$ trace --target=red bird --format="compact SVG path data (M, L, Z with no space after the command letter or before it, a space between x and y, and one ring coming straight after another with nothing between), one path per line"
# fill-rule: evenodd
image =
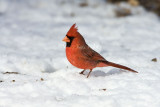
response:
M70 29L67 33L63 40L64 41L66 42L66 54L67 58L71 64L78 68L83 69L85 69L79 74L83 74L85 70L90 69L90 71L87 76L87 79L94 68L99 67L105 67L110 66L115 67L126 70L133 72L138 73L138 72L125 66L113 63L108 61L104 58L98 53L89 47L86 43L83 37L78 31L76 24L73 24Z

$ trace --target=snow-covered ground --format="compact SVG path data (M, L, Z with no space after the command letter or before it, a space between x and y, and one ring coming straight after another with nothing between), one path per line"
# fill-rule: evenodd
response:
M152 13L148 13L141 7L134 7L124 4L120 6L131 9L133 15L119 18L115 17L114 9L118 7L97 0L89 0L89 5L85 7L78 6L82 2L78 0L10 0L1 0L0 3L0 107L160 107L160 55L160 19ZM94 69L89 79L84 75L78 75L81 70L72 66L67 60L65 54L65 43L61 41L71 26L76 22L80 32L84 37L89 46L98 52L108 60L114 62L130 67L140 73L137 74L129 72L110 67ZM150 61L154 58L157 58L157 62Z

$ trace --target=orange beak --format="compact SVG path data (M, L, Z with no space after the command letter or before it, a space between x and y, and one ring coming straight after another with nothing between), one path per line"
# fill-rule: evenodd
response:
M70 42L70 39L66 36L65 36L62 41L66 42Z

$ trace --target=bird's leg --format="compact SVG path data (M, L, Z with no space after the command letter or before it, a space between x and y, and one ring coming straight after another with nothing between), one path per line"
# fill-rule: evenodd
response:
M79 74L83 74L85 70L84 68L84 70L79 73Z
M92 69L90 69L90 71L87 76L87 79L92 71Z

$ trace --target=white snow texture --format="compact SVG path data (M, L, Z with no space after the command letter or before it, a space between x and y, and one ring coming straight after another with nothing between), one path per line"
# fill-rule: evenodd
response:
M133 7L124 3L120 4L119 6L130 9L132 13L132 15L125 17L116 17L114 10L118 7L114 5L108 4L103 0L1 0L0 3L0 79L0 107L160 107L160 27L160 19L153 13L146 12L141 6ZM138 74L111 67L95 68L88 79L86 78L88 71L83 75L78 74L83 69L79 69L71 65L68 61L65 54L65 42L62 41L69 29L74 23L76 23L80 32L84 37L88 45L91 47L109 61L127 66L139 72ZM157 58L157 62L151 61L153 58ZM88 4L79 5L83 2L88 2Z

